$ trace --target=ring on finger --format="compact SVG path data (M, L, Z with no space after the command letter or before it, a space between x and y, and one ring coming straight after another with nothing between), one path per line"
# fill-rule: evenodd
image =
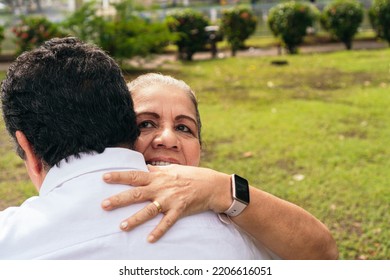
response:
M153 201L153 203L157 208L158 212L161 213L162 212L162 208L160 203L156 201Z

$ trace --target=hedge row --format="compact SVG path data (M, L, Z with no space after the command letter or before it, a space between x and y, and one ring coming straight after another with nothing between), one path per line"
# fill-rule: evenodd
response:
M58 25L43 17L21 17L20 22L11 29L16 36L17 52L19 53L33 48L53 37L76 36L85 41L92 42L100 46L117 59L122 59L162 52L167 45L173 42L177 45L180 59L191 60L195 52L205 49L206 44L214 44L225 37L234 56L238 49L242 48L246 39L254 33L257 25L257 19L250 8L242 7L236 7L223 11L219 26L212 27L208 18L199 12L189 9L175 12L167 17L164 23L153 23L134 14L129 0L125 0L114 6L117 12L115 16L104 17L96 13L97 8L95 2L88 2ZM344 43L347 49L352 48L352 41L363 19L364 9L360 2L356 0L335 0L326 6L321 13L313 4L305 2L283 2L270 9L268 19L268 25L273 34L281 40L289 53L296 53L308 29L314 27L317 22L334 37ZM382 38L390 43L390 0L375 0L368 12L371 23L378 37ZM0 26L0 41L4 39L4 28Z
M361 3L356 0L335 0L326 6L321 13L314 5L303 2L290 2L282 3L272 8L269 13L268 23L273 34L281 40L289 53L297 53L297 47L301 44L308 29L313 28L318 20L323 29L330 33L334 38L344 43L346 49L351 49L353 39L357 32L363 20L365 10ZM367 11L373 28L376 32L378 37L383 39L390 43L390 0L374 0L373 4Z

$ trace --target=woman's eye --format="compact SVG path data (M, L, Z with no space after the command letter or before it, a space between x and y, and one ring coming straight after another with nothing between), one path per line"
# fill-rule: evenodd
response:
M184 132L191 133L191 131L187 126L183 125L178 125L177 128L177 130Z
M154 127L154 124L152 122L148 121L144 121L138 124L138 128L142 129L145 128L150 128Z

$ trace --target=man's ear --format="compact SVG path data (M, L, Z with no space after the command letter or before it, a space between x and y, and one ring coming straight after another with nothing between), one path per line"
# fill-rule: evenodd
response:
M25 156L24 160L26 165L27 171L31 180L37 189L39 190L45 177L46 173L44 169L43 164L41 160L35 153L30 142L28 140L25 135L22 131L16 131L15 136L17 141L24 152Z

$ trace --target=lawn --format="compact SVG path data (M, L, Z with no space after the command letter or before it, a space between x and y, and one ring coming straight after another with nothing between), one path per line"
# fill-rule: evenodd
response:
M248 178L251 184L302 206L324 222L331 230L338 244L341 259L390 259L390 164L390 113L390 49L370 51L343 51L335 53L288 56L278 57L287 61L287 65L278 66L271 63L276 57L243 57L198 61L187 63L175 62L169 67L176 70L156 69L166 74L171 74L188 82L198 95L203 123L203 137L204 143L202 165L229 173L236 173ZM0 128L0 209L21 203L25 198L35 193L25 174L23 162L15 156L1 120ZM141 72L132 71L126 73L129 80Z

